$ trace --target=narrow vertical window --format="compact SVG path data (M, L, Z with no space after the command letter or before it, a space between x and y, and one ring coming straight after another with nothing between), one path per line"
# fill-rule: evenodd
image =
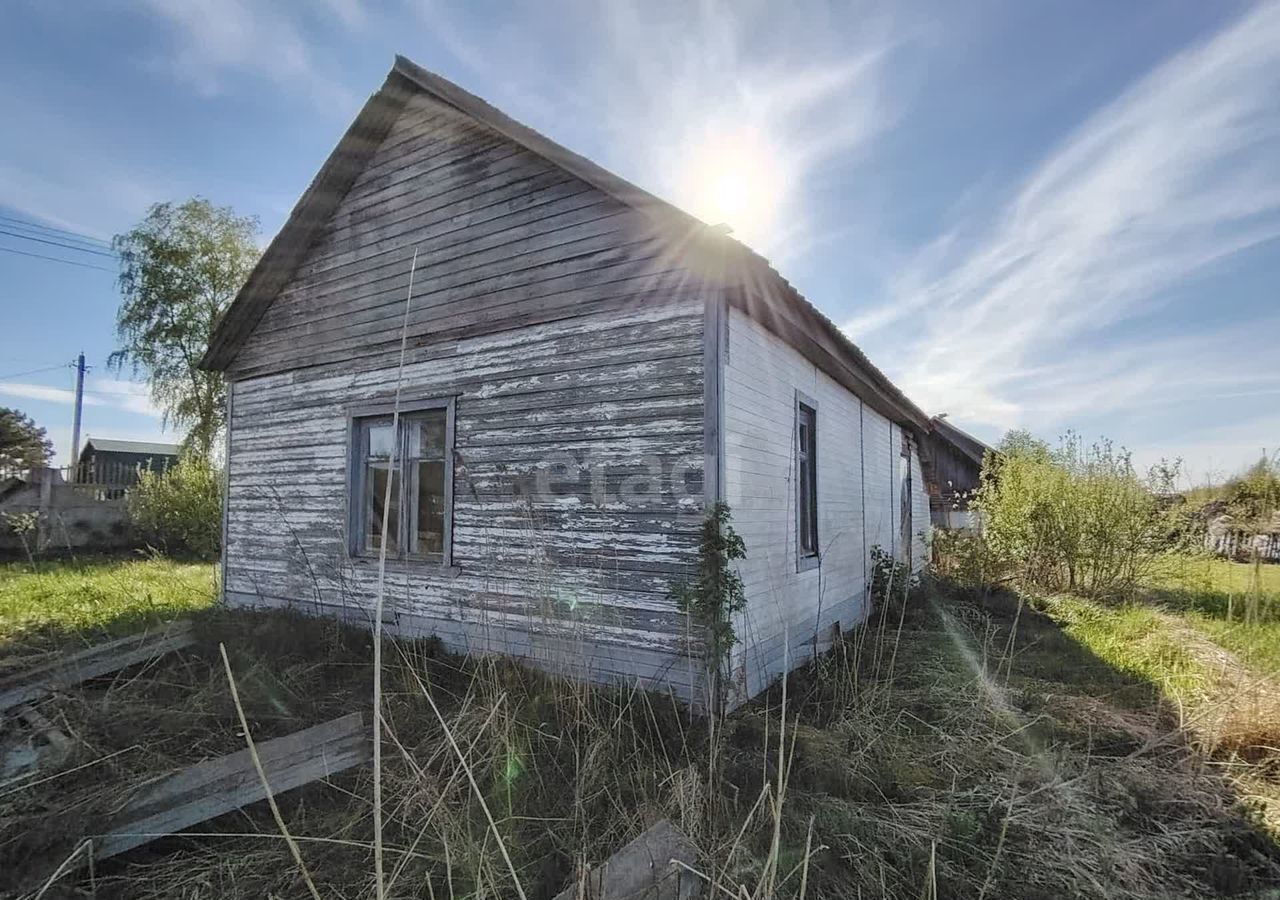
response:
M802 399L797 399L796 410L797 528L797 559L816 558L819 553L818 522L816 408Z
M383 541L382 526L385 519L390 537L387 543L388 556L395 557L399 554L399 532L400 480L398 476L399 460L395 461L397 470L392 469L392 456L395 443L392 422L388 420L365 420L362 432L363 458L363 496L361 505L364 511L363 550L370 553L380 553Z
M433 555L443 553L445 536L444 530L446 497L445 464L446 425L444 411L440 410L433 414L416 417L408 422L408 442L405 462L410 507L409 511L408 552L413 555Z
M353 422L353 459L351 505L352 551L358 555L379 555L385 539L388 558L447 561L451 508L451 408L444 400L428 409L415 408L401 413L397 427L392 416L384 414L354 417Z

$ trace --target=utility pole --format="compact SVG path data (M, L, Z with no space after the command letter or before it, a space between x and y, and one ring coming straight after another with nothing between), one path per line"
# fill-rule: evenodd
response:
M73 469L78 463L78 458L80 450L80 441L84 377L86 369L84 353L80 352L77 358L76 365L77 371L72 436L71 463Z

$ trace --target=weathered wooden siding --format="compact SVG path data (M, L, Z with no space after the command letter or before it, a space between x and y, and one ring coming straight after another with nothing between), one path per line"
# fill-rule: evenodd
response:
M688 573L701 516L703 452L702 299L674 293L623 312L603 313L413 349L404 370L404 390L417 395L456 396L453 569L417 563L390 563L386 599L392 633L438 635L457 651L503 652L589 678L636 677L686 693L701 682L699 665L686 650L689 626L670 598L671 581ZM367 369L334 363L233 382L226 562L227 597L236 604L295 607L367 621L375 600L376 562L349 558L345 547L349 406L391 399L395 368ZM552 494L539 493L536 477L553 469L562 476Z
M590 678L640 677L687 694L702 682L688 623L670 596L672 583L690 570L703 506L703 289L660 244L647 218L442 103L415 94L317 237L294 276L265 312L229 367L232 389L225 561L227 596L233 603L297 607L367 622L375 603L376 561L349 558L347 544L348 415L353 405L392 400L413 252L418 252L402 390L414 396L455 397L452 567L391 562L386 581L387 623L393 634L436 634L457 651L506 652ZM538 480L553 474L551 493Z
M748 608L735 624L741 643L735 648L733 663L740 698L756 694L782 673L829 645L833 623L848 628L866 618L865 589L871 548L877 544L890 551L898 545L901 430L801 356L797 351L736 309L730 310L727 345L721 352L724 369L724 495L731 508L734 526L746 543L747 557L737 565L747 593ZM796 571L796 492L794 407L797 389L817 402L819 537L822 554L820 566ZM913 497L913 509L922 508L927 523L927 502L921 486Z
M928 438L932 455L934 476L936 480L931 493L931 518L934 525L945 528L972 528L973 517L968 514L968 496L980 486L981 467L944 436L935 431L930 433Z
M376 563L347 555L348 417L353 406L392 399L402 331L407 322L406 393L456 399L451 567L392 562L387 575L387 626L393 634L436 634L457 650L507 653L590 678L636 677L695 698L703 689L697 636L670 596L673 584L692 570L708 481L730 502L750 555L742 567L750 604L737 628L744 642L734 658L743 691L753 694L829 641L831 624L862 621L869 548L899 548L901 430L740 310L708 303L709 289L690 271L688 245L659 238L647 217L445 104L415 94L318 234L296 272L238 348L227 370L232 382L224 569L227 597L234 603L298 607L367 623L374 605ZM797 572L793 415L797 388L817 402L821 565ZM414 297L406 318L405 299L415 250ZM543 491L538 477L554 471L557 490Z
M316 239L293 279L277 296L236 355L228 375L237 378L350 361L372 368L395 360L412 256L418 250L414 303L408 322L410 342L438 342L579 315L586 304L624 305L666 295L687 278L677 259L655 235L649 219L446 105L415 94Z

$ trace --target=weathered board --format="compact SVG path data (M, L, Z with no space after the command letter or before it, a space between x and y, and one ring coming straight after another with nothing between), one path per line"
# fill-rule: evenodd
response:
M448 637L457 649L520 643L520 654L537 659L565 651L591 677L645 677L677 671L676 691L690 694L693 629L672 598L672 588L692 571L703 504L706 438L704 328L710 292L655 235L652 220L436 100L412 96L301 262L239 349L233 362L225 560L227 597L237 603L348 611L367 620L378 578L374 561L348 554L349 411L356 405L392 399L403 323L409 328L402 389L416 396L455 399L451 567L392 562L385 582L390 621ZM415 248L414 294L406 321L405 301Z
M367 366L372 356L397 350L412 253L418 251L414 304L409 319L409 338L415 345L488 332L514 325L581 315L583 304L657 292L683 279L683 269L644 215L571 177L550 162L481 126L460 112L422 94L410 96L401 115L318 235L291 282L277 295L238 352L228 374L236 378L353 359Z
M110 832L94 841L94 858L108 858L268 797L248 749L219 758L202 762L140 790L119 814ZM372 753L361 713L353 713L255 746L272 796L368 762Z
M660 820L601 864L585 873L581 881L564 889L554 900L682 900L702 894L702 880L690 870L698 864L698 848L689 837L678 830L667 820Z
M179 621L162 627L156 631L140 633L93 646L81 651L58 658L46 665L0 679L0 712L90 679L115 672L132 665L147 661L194 643L195 639L189 622Z

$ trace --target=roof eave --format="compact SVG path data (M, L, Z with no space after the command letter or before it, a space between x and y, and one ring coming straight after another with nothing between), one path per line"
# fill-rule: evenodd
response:
M943 416L935 416L929 421L932 430L978 465L983 464L986 453L995 452L994 448L956 426Z
M759 255L737 241L711 230L704 222L509 117L480 98L398 55L384 85L363 107L267 249L217 327L199 366L213 371L225 371L273 298L291 279L319 229L335 209L404 106L408 96L407 87L419 90L467 115L624 204L649 215L664 230L672 246L688 250L704 241L715 244L743 262L743 268L725 287L763 289L783 302L764 304L780 317L777 306L785 307L791 325L805 330L863 389L857 392L892 419L927 432L929 417L913 403L873 364L851 340Z
M216 326L208 348L197 365L209 371L224 371L229 367L243 341L257 324L268 305L293 276L323 223L330 217L401 111L408 96L398 69L393 69L380 89L368 99L304 192Z

